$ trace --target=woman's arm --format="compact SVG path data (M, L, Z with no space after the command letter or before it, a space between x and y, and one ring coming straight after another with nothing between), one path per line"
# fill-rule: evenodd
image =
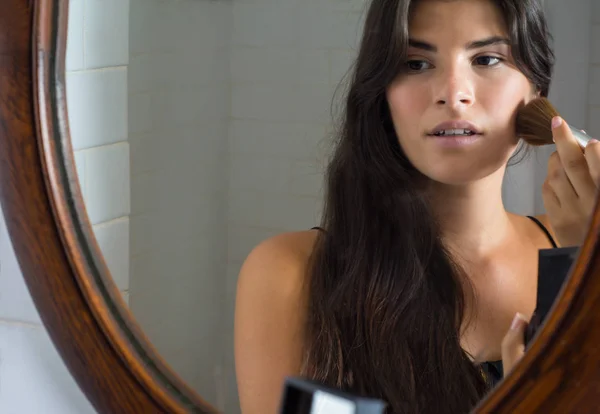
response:
M305 237L298 233L276 236L257 246L248 257L243 265L238 279L235 316L235 359L239 397L243 414L274 414L278 412L285 377L299 375L301 367L303 344L303 331L306 312L304 286L307 257L302 246Z

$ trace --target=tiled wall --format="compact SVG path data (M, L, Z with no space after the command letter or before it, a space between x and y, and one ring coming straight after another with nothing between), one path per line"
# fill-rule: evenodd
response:
M232 315L236 282L240 264L252 247L261 240L282 231L307 229L319 222L322 167L328 148L329 112L330 96L353 58L367 1L311 1L239 0L234 3L234 20L232 54L232 119L230 133L231 166L229 191L228 292L224 314L227 318L224 328L225 344L230 348L232 341ZM588 25L581 24L589 14L590 0L574 0L567 3L557 0L547 2L547 6L556 17L555 34L560 62L558 77L553 88L553 95L561 97L563 106L570 106L565 114L579 113L572 118L578 123L585 119L587 94L586 90L589 40ZM545 155L543 152L511 168L504 190L505 205L509 210L525 214L539 213L544 209L531 194L540 193L540 186L534 180L545 175ZM235 412L235 385L231 350L226 348L224 366L227 380L228 412ZM565 20L565 13L578 22L577 31L572 24L560 26ZM585 68L572 68L573 56L576 62L585 61ZM572 47L573 41L585 47L578 49Z
M66 84L70 127L80 182L88 215L94 227L95 234L117 285L127 300L129 283L129 235L130 189L127 92L127 67L129 60L128 40L129 24L129 0L71 0L70 5Z
M223 327L225 348L224 366L227 394L226 413L238 413L233 356L233 314L237 276L242 262L253 246L265 238L284 231L308 229L320 223L323 169L330 143L331 108L333 92L348 69L354 56L362 25L364 1L308 0L300 2L291 0L238 0L233 3L233 36L231 69L232 83L232 116L230 130L230 161L227 293L223 313L226 319Z
M545 0L544 4L547 13L548 23L553 36L556 55L556 64L549 97L562 115L572 124L585 128L588 109L588 77L590 58L589 50L590 44L590 25L581 23L589 21L592 0L572 0L567 3L562 0ZM503 194L505 209L522 215L543 214L545 210L541 192L542 184L546 178L548 157L555 150L554 146L531 148L530 155L508 169L503 184Z
M129 178L129 147L127 141L127 82L129 6L128 0L70 0L70 9L67 60L67 94L69 117L79 176L88 211L97 238L118 286L127 298L129 263L128 243L130 199ZM0 412L8 414L29 413L60 414L77 414L94 413L93 409L68 372L46 333L25 286L2 218L0 222L0 372Z
M210 402L216 405L221 404L216 385L219 381L221 347L219 310L225 286L226 250L227 143L230 103L229 55L231 34L232 3L225 1L187 0L176 1L152 0L131 0L130 57L128 92L129 96L129 134L131 149L131 189L132 193L130 306L136 319L166 361Z

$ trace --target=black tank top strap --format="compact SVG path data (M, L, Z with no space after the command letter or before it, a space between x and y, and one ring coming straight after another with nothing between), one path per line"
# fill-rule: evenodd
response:
M558 248L557 244L548 230L538 219L532 216L526 216L530 219L535 222L546 235L549 240L554 248Z

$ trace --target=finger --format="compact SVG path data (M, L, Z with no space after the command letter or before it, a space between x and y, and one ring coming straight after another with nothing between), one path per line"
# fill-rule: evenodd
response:
M548 180L545 180L542 186L542 196L545 210L550 214L558 211L561 209L561 205L560 200L552 188Z
M568 178L578 196L583 196L587 195L595 189L595 185L591 177L586 159L580 146L574 137L566 121L559 117L554 117L552 123L552 127L553 135L559 157Z
M505 377L508 372L510 372L522 357L525 351L524 338L525 330L528 322L522 314L517 313L513 320L510 328L502 342L502 358L504 373Z
M558 199L561 207L572 208L578 201L578 196L569 179L564 168L557 152L554 152L550 157L548 161L548 169L546 182L551 188L554 194Z
M597 188L600 188L600 142L595 139L591 139L588 143L585 149L584 155L588 164L590 174Z

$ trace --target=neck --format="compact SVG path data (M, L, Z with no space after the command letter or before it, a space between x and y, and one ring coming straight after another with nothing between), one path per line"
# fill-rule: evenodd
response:
M464 258L476 260L487 257L503 243L511 228L509 213L505 210L502 199L502 181L504 172L503 169L477 182L459 186L448 185L437 183L431 183L430 198L432 202L433 212L441 228L442 238L449 249Z

